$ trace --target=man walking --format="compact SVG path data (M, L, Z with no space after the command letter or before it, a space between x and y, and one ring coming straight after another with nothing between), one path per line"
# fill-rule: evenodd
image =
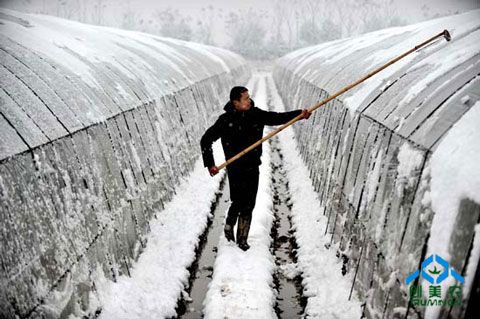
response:
M306 109L280 113L265 111L254 106L254 102L250 98L248 88L237 86L231 89L230 100L224 107L225 112L217 120L203 135L200 141L204 166L207 167L211 176L218 174L218 169L215 165L211 145L220 137L226 160L234 156L263 137L263 129L265 125L281 125L302 114L304 119L308 119L311 113ZM228 241L235 241L233 230L238 217L238 223L236 241L239 247L244 251L250 248L247 241L253 211L255 204L259 179L259 166L261 162L262 146L261 144L226 167L229 181L231 205L228 211L224 232Z

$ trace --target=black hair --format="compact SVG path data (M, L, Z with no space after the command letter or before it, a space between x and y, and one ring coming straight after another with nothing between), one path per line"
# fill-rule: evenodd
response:
M235 100L239 101L242 93L247 91L249 90L245 87L241 86L236 86L232 88L230 92L230 101L232 102Z

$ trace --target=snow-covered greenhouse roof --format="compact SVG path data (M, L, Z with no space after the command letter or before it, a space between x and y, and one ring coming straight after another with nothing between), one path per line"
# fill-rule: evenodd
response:
M443 37L427 47L415 52L372 77L352 90L339 97L350 110L358 112L386 126L401 135L428 149L435 148L441 138L473 105L480 97L480 10L475 10L467 13L428 21L412 25L381 30L352 38L343 39L294 51L278 60L278 64L298 76L332 94L394 58L447 28L453 39L448 43Z
M238 55L219 48L136 32L89 25L48 16L27 14L0 8L0 75L1 79L0 102L0 160L54 140L166 95L180 90L213 75L228 72L246 62Z

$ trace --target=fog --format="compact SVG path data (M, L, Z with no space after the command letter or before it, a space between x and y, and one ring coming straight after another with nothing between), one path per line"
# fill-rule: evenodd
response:
M136 0L2 0L0 6L25 12L46 14L87 23L116 27L224 47L237 52L251 59L272 59L298 48L394 26L400 26L438 17L460 13L480 7L480 0L342 0L337 1L315 0L196 0Z

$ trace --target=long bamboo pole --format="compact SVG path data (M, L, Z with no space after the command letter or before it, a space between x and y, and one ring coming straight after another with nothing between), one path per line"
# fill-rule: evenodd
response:
M413 52L418 50L438 38L443 36L448 41L452 40L449 31L445 30L440 33L432 37L388 62L382 66L374 70L363 77L341 89L329 97L309 108L307 110L311 113L320 107L326 104L337 97L361 83L391 65ZM296 122L304 117L302 114L299 115L268 134L261 139L229 159L217 167L219 171L238 159L262 143Z

